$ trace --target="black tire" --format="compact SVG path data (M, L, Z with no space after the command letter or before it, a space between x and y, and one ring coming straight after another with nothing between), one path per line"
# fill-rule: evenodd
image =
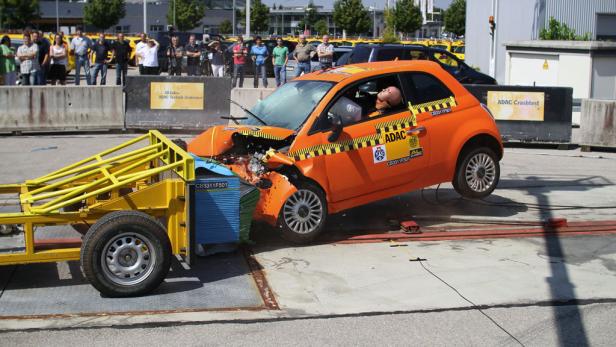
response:
M157 288L167 275L170 267L172 254L171 245L164 226L154 218L144 213L137 211L118 211L107 214L93 225L84 237L81 253L81 266L85 276L92 285L104 295L110 297L123 297L143 295Z
M466 198L479 199L489 196L494 190L498 184L500 176L500 166L496 154L489 147L477 147L461 153L453 182L454 189L461 195Z
M298 191L286 200L280 212L278 220L278 226L282 233L282 237L286 240L295 244L301 245L310 243L323 231L327 217L327 204L324 192L317 185L310 182L302 182L296 185Z

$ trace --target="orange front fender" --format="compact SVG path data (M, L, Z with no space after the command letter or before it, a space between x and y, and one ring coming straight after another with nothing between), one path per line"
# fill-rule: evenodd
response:
M289 181L287 177L276 172L268 172L261 177L265 179L269 179L272 183L272 186L267 189L260 189L261 196L253 215L254 219L263 221L273 226L276 226L278 217L283 205L289 197L297 191L297 188Z

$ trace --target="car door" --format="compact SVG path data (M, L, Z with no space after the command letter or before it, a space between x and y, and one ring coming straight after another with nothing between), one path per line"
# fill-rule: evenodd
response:
M401 103L375 114L374 107L378 92L392 86L402 91L399 75L394 74L359 81L344 89L332 101L322 116L340 116L344 123L340 136L335 141L330 142L332 131L322 131L321 143L329 187L329 198L336 202L404 185L420 179L426 173L424 169L429 164L430 154L430 138L424 130L410 136L406 131L421 126L422 116L418 117L415 126L410 112L406 105L406 98L403 93ZM346 109L350 114L340 115ZM360 112L356 112L359 107Z

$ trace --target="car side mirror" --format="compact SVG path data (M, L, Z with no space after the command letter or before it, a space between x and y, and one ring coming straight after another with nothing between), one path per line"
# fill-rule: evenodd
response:
M328 140L331 144L331 142L335 142L339 137L342 132L343 128L343 122L341 116L333 114L334 113L328 112L328 118L331 125L332 123L332 130L331 134L328 136Z

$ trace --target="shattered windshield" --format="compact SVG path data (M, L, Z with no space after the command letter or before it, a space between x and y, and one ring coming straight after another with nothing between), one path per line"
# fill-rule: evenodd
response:
M269 126L279 127L288 129L295 130L303 123L323 97L332 87L334 83L319 81L292 81L279 87L271 95L257 103L250 111L260 118ZM247 120L241 120L241 124L250 125L262 125L258 120L246 113Z

